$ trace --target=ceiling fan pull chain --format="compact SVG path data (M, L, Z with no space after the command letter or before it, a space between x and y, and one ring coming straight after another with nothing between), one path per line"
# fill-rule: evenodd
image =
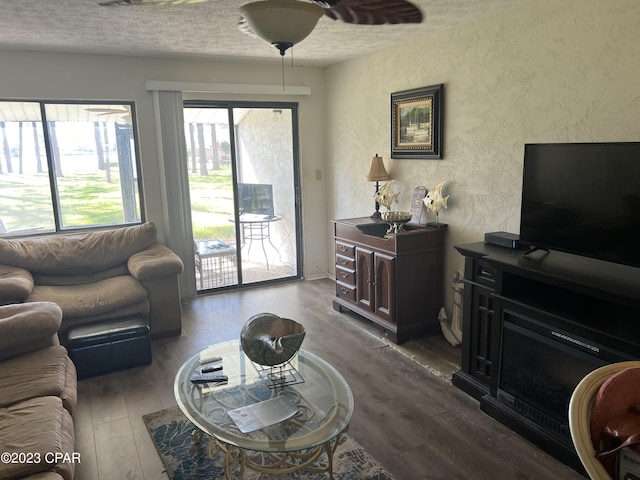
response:
M284 55L281 55L281 61L282 77L282 81L283 93L285 90L285 81L284 62Z

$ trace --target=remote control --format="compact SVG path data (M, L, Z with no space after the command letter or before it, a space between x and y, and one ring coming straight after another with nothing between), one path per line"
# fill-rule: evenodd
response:
M204 374L210 373L222 370L224 366L220 365L206 365L208 366L203 366L201 369L201 373Z
M204 364L217 362L222 360L222 357L213 355L209 356L202 356L199 363L202 365Z
M208 374L194 374L190 379L191 382L195 384L216 383L228 382L228 377L225 375L211 373Z

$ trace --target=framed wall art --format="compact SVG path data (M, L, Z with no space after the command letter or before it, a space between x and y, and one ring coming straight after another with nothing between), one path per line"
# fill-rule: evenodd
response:
M443 84L419 88L398 92L391 94L391 158L402 159L442 159L442 127L443 109L442 104Z

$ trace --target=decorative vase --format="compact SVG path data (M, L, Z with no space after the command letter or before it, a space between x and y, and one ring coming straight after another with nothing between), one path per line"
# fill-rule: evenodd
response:
M260 365L271 366L282 364L290 360L299 350L306 333L304 326L293 320L285 318L269 313L261 313L251 317L243 326L240 336L242 346L245 353L252 361Z

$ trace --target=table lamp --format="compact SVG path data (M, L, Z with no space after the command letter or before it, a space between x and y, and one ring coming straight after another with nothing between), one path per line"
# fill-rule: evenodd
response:
M370 168L368 173L365 177L365 180L371 182L376 181L375 190L374 199L379 190L379 181L383 181L390 180L390 177L386 171L384 166L383 159L376 154L371 160ZM370 218L379 219L381 216L379 209L380 209L380 205L376 199L375 204L375 211Z

